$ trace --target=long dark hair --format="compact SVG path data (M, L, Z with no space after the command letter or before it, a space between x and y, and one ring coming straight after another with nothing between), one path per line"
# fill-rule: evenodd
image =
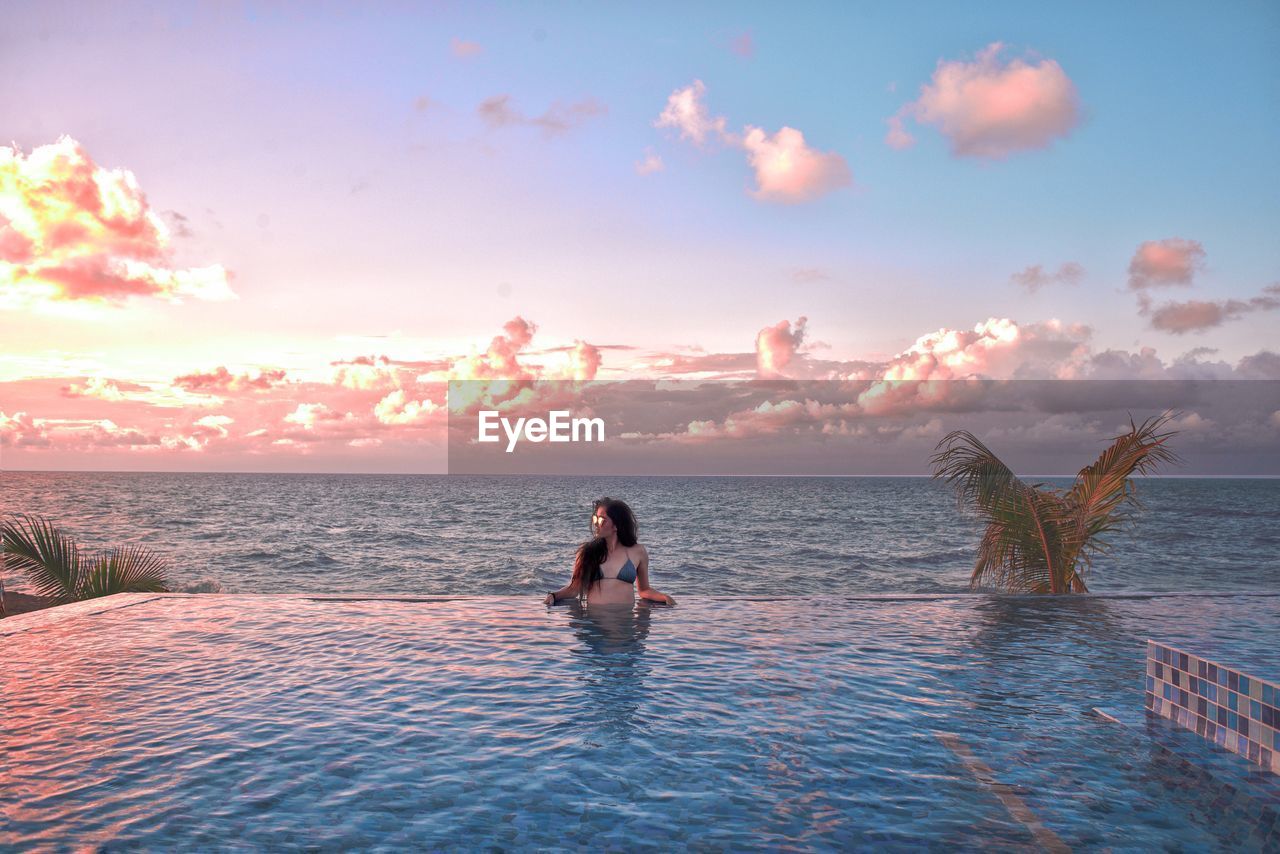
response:
M607 541L602 537L596 537L584 543L578 548L575 560L571 585L577 588L579 599L585 599L590 588L602 579L601 565L607 557L608 550Z
M607 539L597 536L581 545L576 554L571 584L577 587L579 598L586 598L589 589L603 578L601 567L608 555ZM629 548L637 544L638 523L631 509L625 502L607 497L594 501L593 515L603 509L615 526L618 542L625 547Z
M594 501L594 512L603 509L615 526L618 540L623 546L629 548L635 546L638 541L638 523L632 510L625 502L605 496Z

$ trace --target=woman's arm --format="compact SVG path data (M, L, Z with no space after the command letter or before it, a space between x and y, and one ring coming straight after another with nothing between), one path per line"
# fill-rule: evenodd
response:
M571 581L569 584L559 590L548 593L544 599L545 605L554 605L559 600L573 596L575 598L578 594L578 587Z
M640 598L669 605L676 605L675 599L670 596L650 587L648 579L648 566L649 562L647 552L642 545L637 547L641 550L641 559L637 569L637 584Z

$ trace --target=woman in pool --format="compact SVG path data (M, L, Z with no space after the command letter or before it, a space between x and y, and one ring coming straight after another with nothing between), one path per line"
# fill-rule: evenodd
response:
M571 596L585 597L588 605L634 605L633 584L638 585L640 598L669 605L676 605L673 598L650 587L648 580L648 558L646 549L637 542L637 522L631 509L625 502L606 497L596 501L591 521L594 538L579 547L571 580L564 588L547 594L545 601L548 606Z

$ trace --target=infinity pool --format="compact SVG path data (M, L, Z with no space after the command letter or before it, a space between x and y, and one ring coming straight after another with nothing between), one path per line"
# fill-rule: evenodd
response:
M108 846L194 849L428 847L672 848L1053 847L1125 849L1280 846L1274 786L1234 756L1237 778L1222 786L1164 748L1171 743L1193 759L1214 749L1141 714L1145 637L1155 637L1274 679L1280 669L1273 628L1280 624L1280 596L1085 598L1070 601L976 596L752 601L693 597L676 608L590 614L572 605L548 609L526 596L390 602L293 597L134 595L2 620L4 753L0 765L0 847ZM1135 726L1107 724L1087 713L1096 705L1132 716Z

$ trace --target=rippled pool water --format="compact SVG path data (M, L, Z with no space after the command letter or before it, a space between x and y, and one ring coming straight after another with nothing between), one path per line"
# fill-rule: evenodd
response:
M0 847L87 845L160 848L647 847L1018 847L1056 841L1073 848L1250 847L1280 845L1275 826L1257 822L1269 789L1240 777L1234 799L1175 761L1145 729L1103 723L1086 713L1097 704L1141 718L1144 639L1150 635L1274 679L1280 667L1272 629L1280 623L1280 597L1248 596L1054 600L987 597L751 600L689 597L678 607L590 613L573 606L547 609L522 596L410 602L264 597L134 595L112 611L32 614L0 622L5 661ZM993 775L982 780L965 754ZM1009 809L1011 794L1027 812Z

